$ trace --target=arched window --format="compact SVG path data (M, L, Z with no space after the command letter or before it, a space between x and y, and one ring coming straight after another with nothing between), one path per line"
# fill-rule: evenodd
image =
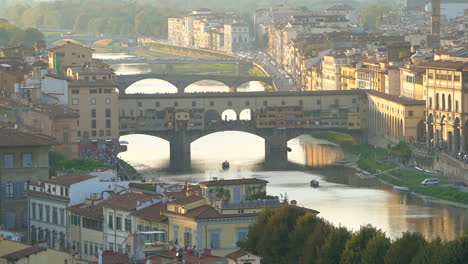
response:
M451 112L452 110L452 100L451 95L448 95L447 107L447 111Z
M445 105L446 107L445 94L442 94L442 110L445 111L446 110Z
M435 102L435 109L438 110L439 110L439 95L440 94L436 93Z

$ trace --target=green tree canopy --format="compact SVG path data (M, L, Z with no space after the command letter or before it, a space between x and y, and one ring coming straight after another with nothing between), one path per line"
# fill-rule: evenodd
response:
M342 264L359 264L362 262L361 258L362 254L365 250L369 241L378 234L382 234L383 233L372 226L368 225L366 226L362 226L358 232L352 235L352 236L346 243L344 252L342 254L340 262Z
M395 263L404 264L410 264L413 258L418 255L420 250L425 247L427 243L424 237L419 233L415 233L405 232L403 236L392 243L385 256L384 261L385 264L391 264Z

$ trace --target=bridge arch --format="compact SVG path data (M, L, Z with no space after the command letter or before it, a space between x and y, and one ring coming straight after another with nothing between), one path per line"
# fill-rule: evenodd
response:
M249 121L253 121L255 119L254 116L254 111L252 109L248 108L241 110L238 117L239 120Z
M168 81L162 79L152 78L147 78L149 79L144 79L137 81L133 83L125 89L125 93L128 94L139 94L141 93L146 94L155 94L174 93L178 93L178 88L172 83ZM154 84L149 84L155 81L160 81L161 83L156 85Z
M222 120L225 121L234 121L238 120L238 115L236 111L232 109L225 109L221 115Z
M221 81L217 80L211 80L208 79L204 80L199 80L194 82L183 88L183 92L186 93L211 92L229 92L232 90L230 86L225 83ZM203 87L203 89L199 89L201 88L196 86L201 86L202 81L203 82L208 82L208 84L203 86L207 86L207 88ZM219 89L218 86L223 86L223 89ZM213 88L214 89L210 89L208 88Z
M248 81L240 84L235 87L236 89L236 91L243 92L253 92L266 91L270 89L273 89L273 87L272 83L265 82L265 81L254 80L252 81ZM260 84L258 85L254 85L256 86L252 87L253 84Z

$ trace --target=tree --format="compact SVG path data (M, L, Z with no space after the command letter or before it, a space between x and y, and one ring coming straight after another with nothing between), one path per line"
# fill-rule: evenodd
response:
M320 248L322 247L328 235L333 228L331 225L322 225L321 227L315 228L311 234L310 233L305 244L304 251L304 261L301 263L317 263Z
M270 219L266 227L263 235L259 242L258 249L258 253L263 257L265 262L273 264L275 263L282 264L287 264L287 253L289 246L289 234L295 225L298 218L306 214L306 210L305 209L289 205L279 207Z
M266 207L259 215L255 224L250 226L249 229L248 235L246 240L238 242L238 246L243 249L254 253L258 254L257 246L259 245L260 241L263 236L266 229L268 223L273 214L273 211Z
M350 239L351 235L350 231L349 231L344 227L340 227L338 228L334 228L328 235L319 251L317 263L322 264L326 264L339 263L342 253L345 247L346 242Z
M411 264L448 264L452 263L450 259L449 253L445 244L439 238L434 240L429 243L419 251L419 253L415 256L411 262Z
M403 236L392 243L385 256L384 261L385 264L391 264L395 263L404 264L409 264L412 260L427 243L422 234L418 233L414 233L406 232Z
M387 251L391 244L391 243L390 239L386 237L383 233L379 233L369 240L365 249L362 253L362 255L361 259L363 264L380 264L384 262L384 257Z
M381 231L369 225L365 226L362 226L358 232L352 235L352 237L346 242L345 249L342 254L340 262L342 264L361 264L361 257L363 252L367 246L368 241L378 234L382 233Z
M35 42L39 40L43 40L44 39L44 35L37 29L33 28L27 28L24 32L24 36L23 40L24 44L31 46L34 45Z
M319 218L315 215L309 213L298 218L298 219L294 228L289 235L289 241L288 259L288 263L300 263L303 257L304 251L304 243L308 240L309 236L312 232L318 228L322 228L325 224L323 220Z

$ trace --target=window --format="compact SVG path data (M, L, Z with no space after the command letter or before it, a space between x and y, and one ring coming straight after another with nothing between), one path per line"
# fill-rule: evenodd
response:
M281 102L281 103L283 106L287 104L286 103L283 99Z
M106 130L106 136L109 137L111 136L111 130Z
M174 107L177 107L178 106L178 102L176 100L174 103Z
M155 102L155 106L157 107L160 107L160 102Z
M64 131L63 134L63 143L67 144L68 142L69 144L69 133Z
M96 105L96 98L91 98L91 105Z
M108 217L108 227L109 229L113 229L113 214L109 214Z
M317 100L316 103L317 105L321 105L321 100Z
M221 231L219 230L211 230L209 231L210 235L210 248L213 249L219 249L221 246Z
M210 106L214 106L214 102L212 100L210 103Z
M458 112L459 104L457 99L455 102L455 112Z
M79 99L77 98L73 98L72 101L73 106L74 105L78 105L79 103Z
M299 100L298 103L300 106L303 106L303 100Z
M250 106L250 101L246 101L245 104L246 106Z
M263 106L267 106L268 104L268 102L267 101L263 101Z
M110 118L111 116L111 109L105 109L105 114L106 118Z
M88 255L88 242L86 241L84 241L84 254L87 255Z
M112 93L112 89L106 88L105 90L104 88L104 93L108 93L108 94ZM105 78L105 77L104 76L104 78Z
M96 129L97 125L96 120L92 120L92 121L91 127L94 129Z
M79 94L79 90L78 89L74 89L73 91L72 89L72 94Z
M36 203L32 203L31 206L31 213L32 219L36 219L37 215L36 214Z
M137 102L138 107L142 107L142 102Z
M14 196L14 186L13 182L7 182L6 185L6 191L5 191L7 199L8 198L13 198Z
M65 226L65 210L64 208L60 208L60 224L64 226Z
M97 94L97 89L90 89L90 94Z
M90 229L98 231L102 231L102 221L98 220L91 219L87 218L83 218L82 225L83 229L84 228Z
M192 107L196 107L196 102L194 100L192 103Z
M80 216L75 215L71 215L71 224L76 226L80 226Z
M97 115L96 110L97 109L91 109L91 116L92 118L96 118Z
M13 168L14 164L14 158L13 154L4 154L3 157L4 163L4 167L5 169L9 169Z
M22 153L22 167L25 168L32 168L32 153Z
M241 228L237 229L237 241L243 241L247 239L248 231L248 229L246 228Z
M110 98L105 98L105 104L110 105L111 103L111 102Z
M95 130L93 130L91 134L92 134L92 137L96 137L97 135L97 131Z
M409 110L408 112L408 116L413 116L414 114L412 110Z
M54 224L58 224L58 209L55 207L53 207L52 210L52 223Z
M185 228L184 237L184 247L189 248L193 247L192 246L192 236L191 229L189 228Z
M174 240L174 244L178 245L179 231L179 227L175 225L173 227Z
M122 230L122 223L121 219L122 220L121 216L116 216L116 230Z
M127 232L131 232L131 219L125 219L125 231Z
M43 219L43 206L42 204L38 204L38 211L39 215L37 216L39 216L39 220L42 221Z
M45 221L49 223L50 223L50 206L46 205L45 208Z

